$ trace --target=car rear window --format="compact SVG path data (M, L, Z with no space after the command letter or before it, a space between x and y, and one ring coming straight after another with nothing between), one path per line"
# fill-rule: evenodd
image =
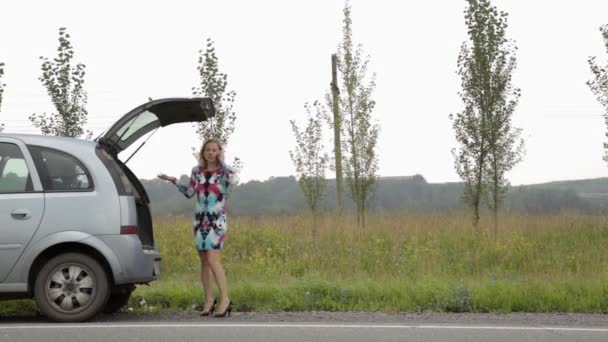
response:
M65 152L49 148L38 146L31 146L30 144L29 148L39 173L45 191L58 191L62 192L85 191L92 191L94 187L91 175L83 163L73 156Z

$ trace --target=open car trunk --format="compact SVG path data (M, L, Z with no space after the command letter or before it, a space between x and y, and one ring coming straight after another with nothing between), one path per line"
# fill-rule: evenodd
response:
M98 147L106 152L104 160L117 186L120 195L134 196L137 214L138 235L144 248L149 249L154 248L153 224L150 209L150 200L142 184L134 173L129 169L125 163L118 158L118 154L123 151L148 132L171 124L189 122L201 122L216 115L212 101L208 98L171 98L152 101L135 108L120 119L102 136L98 140Z
M153 249L155 246L152 220L150 208L149 204L150 202L147 192L140 181L126 165L117 159L120 166L123 171L133 186L135 193L135 201L137 214L138 228L137 234L141 241L144 249Z

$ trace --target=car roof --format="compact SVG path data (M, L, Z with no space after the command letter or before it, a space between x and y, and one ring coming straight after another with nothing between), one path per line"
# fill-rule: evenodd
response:
M72 150L89 149L97 144L95 141L69 137L52 136L48 135L36 134L8 133L0 133L0 137L6 137L18 139L29 145L36 145L54 148L62 150Z

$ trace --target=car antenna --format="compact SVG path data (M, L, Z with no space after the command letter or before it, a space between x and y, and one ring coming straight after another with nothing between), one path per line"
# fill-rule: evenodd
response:
M157 127L148 137L145 141L143 141L141 145L134 151L124 163L126 165L129 161L143 146L156 132L160 127Z

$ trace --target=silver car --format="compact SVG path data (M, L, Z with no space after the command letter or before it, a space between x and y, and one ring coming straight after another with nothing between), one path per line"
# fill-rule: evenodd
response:
M161 127L181 122L199 122L213 116L215 112L212 101L207 98L176 98L151 101L136 108L125 115L104 134L93 141L62 137L20 134L0 134L0 299L34 298L41 313L54 321L73 322L90 319L100 311L114 312L126 304L136 284L146 284L159 278L161 256L155 245L148 195L135 174L118 158L118 154L146 134Z

